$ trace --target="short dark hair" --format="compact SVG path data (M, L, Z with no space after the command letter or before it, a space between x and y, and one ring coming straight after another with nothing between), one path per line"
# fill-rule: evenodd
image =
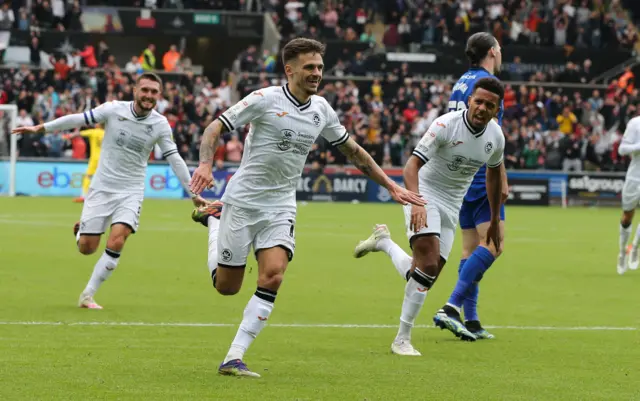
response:
M137 77L136 81L136 85L138 85L139 84L141 80L146 79L155 82L159 83L159 84L162 89L163 85L163 82L161 77L155 73L154 72L146 71L148 72L144 72Z
M301 54L313 53L317 53L324 57L326 46L322 43L313 39L303 38L297 38L288 42L283 48L282 53L282 57L283 65L285 65L292 60L296 58Z
M478 32L469 37L466 47L465 53L469 61L472 66L477 66L487 57L489 50L497 44L496 38L491 34L484 32Z
M486 77L478 80L475 84L473 90L474 95L478 89L483 89L499 96L501 102L503 100L505 91L504 87L500 81L495 78Z

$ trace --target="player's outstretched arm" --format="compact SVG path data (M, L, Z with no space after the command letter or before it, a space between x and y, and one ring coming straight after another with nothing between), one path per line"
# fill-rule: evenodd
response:
M224 127L220 120L216 119L206 128L203 134L200 148L199 165L191 178L190 184L189 186L191 191L196 194L200 194L205 189L211 185L213 181L212 171L214 154L221 134Z
M39 134L47 132L61 131L78 128L87 125L83 113L75 114L64 116L47 123L29 127L18 127L12 130L12 134Z
M176 149L175 153L172 153L164 158L169 162L174 173L179 179L184 190L191 195L191 198L196 206L201 206L207 203L201 196L194 193L190 190L190 180L191 178L188 167Z
M81 127L104 122L110 110L111 106L108 102L96 108L82 113L71 114L61 117L49 122L30 127L19 127L12 130L12 134L29 134L62 131L81 128Z
M188 167L183 159L180 155L176 145L173 140L171 128L167 126L166 131L158 140L158 144L163 153L163 158L169 162L174 173L179 179L184 190L191 195L191 198L196 206L199 206L207 202L198 195L194 193L190 190L190 179L191 179Z
M394 200L402 204L407 204L409 203L422 206L426 203L422 197L418 193L410 191L398 185L390 178L389 178L368 153L350 137L344 144L338 145L338 149L347 157L349 161L367 176L374 180L377 183L387 189Z

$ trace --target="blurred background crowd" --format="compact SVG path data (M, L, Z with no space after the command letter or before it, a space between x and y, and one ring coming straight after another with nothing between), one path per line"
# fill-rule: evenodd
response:
M347 130L384 167L402 166L415 145L434 119L447 112L448 99L454 80L431 76L411 65L411 60L381 67L376 58L388 51L418 55L435 46L449 46L457 52L473 32L484 31L493 33L503 46L530 46L562 49L565 55L580 49L620 49L634 53L639 40L634 18L624 1L586 0L406 0L298 1L294 0L234 1L198 0L138 0L135 5L148 8L191 8L262 11L267 15L282 36L281 43L298 36L317 38L338 49L339 57L326 65L325 81L320 94L335 108ZM193 72L189 48L178 42L160 52L152 42L127 58L116 58L104 40L91 41L78 48L66 49L43 56L40 43L48 30L81 31L84 2L59 0L16 0L4 3L0 12L0 29L30 31L29 64L0 68L0 104L15 103L19 108L18 125L32 125L86 110L109 100L131 100L135 75L146 70L161 71L166 80L157 110L168 118L181 154L187 160L197 160L203 129L229 106L253 90L270 85L282 85L285 81L277 49L260 49L253 44L238 54L229 74L214 77ZM628 120L637 114L640 101L633 68L621 68L606 84L594 82L593 59L563 60L556 68L536 69L517 56L504 63L500 78L506 81L503 128L507 141L505 158L508 169L625 170L628 160L619 156L617 149ZM55 134L25 136L20 142L20 156L86 158L90 150L81 136L71 139ZM243 142L249 127L241 127L221 138L215 158L217 163L239 163L243 154ZM315 170L330 164L342 165L347 161L320 138L307 159ZM8 153L8 129L0 138L0 156ZM350 52L349 42L364 43L363 51Z

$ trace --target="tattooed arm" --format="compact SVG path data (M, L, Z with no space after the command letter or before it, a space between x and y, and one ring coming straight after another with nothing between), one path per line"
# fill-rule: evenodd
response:
M395 183L391 178L389 178L368 153L351 138L344 143L336 147L346 156L351 163L355 166L364 174L388 190L391 197L396 201L404 205L409 203L420 206L426 203L419 194L409 191Z
M199 194L205 189L210 186L213 181L213 176L212 171L214 154L221 134L225 126L219 119L215 119L212 123L208 125L203 134L200 150L199 165L194 172L191 178L190 189L194 194Z
M338 146L338 149L346 156L348 160L364 174L372 179L377 183L385 188L390 189L391 186L396 185L394 181L390 179L367 152L350 137L344 144Z
M214 156L216 149L220 136L223 131L224 127L220 120L216 119L210 124L206 128L203 133L199 156L199 160L201 164L206 163L212 165Z
M192 192L198 194L206 188L210 186L213 182L212 171L213 160L216 148L218 144L221 133L225 130L231 132L261 117L264 113L270 101L266 100L265 94L261 91L255 91L250 94L223 113L205 129L202 139L199 158L200 162L192 177L191 186Z

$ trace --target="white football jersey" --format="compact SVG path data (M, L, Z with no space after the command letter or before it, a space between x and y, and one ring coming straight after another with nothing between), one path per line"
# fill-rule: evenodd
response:
M135 113L132 102L112 101L91 110L83 113L87 125L98 123L104 124L105 133L97 171L91 182L90 188L107 192L120 193L129 193L144 192L147 163L155 144L159 145L165 158L170 155L179 152L173 140L172 130L166 118L154 110L146 116L140 116Z
M419 176L420 192L428 202L436 202L456 215L460 209L464 197L477 171L486 163L488 167L498 167L503 161L503 154L505 143L505 139L500 126L493 120L482 130L478 132L472 128L467 119L467 109L446 114L436 119L413 151L413 155L421 159L426 164L420 169Z
M245 141L244 152L239 169L230 180L222 198L223 202L240 206L249 209L261 209L296 210L296 189L310 149L320 134L334 146L345 143L349 138L347 131L340 123L337 114L323 97L313 95L304 105L296 99L286 85L269 87L253 92L218 117L229 131L251 122L250 130Z
M621 145L636 145L640 144L640 116L631 119L628 123L621 141ZM626 173L626 180L640 181L640 152L632 152L629 156L632 158Z

